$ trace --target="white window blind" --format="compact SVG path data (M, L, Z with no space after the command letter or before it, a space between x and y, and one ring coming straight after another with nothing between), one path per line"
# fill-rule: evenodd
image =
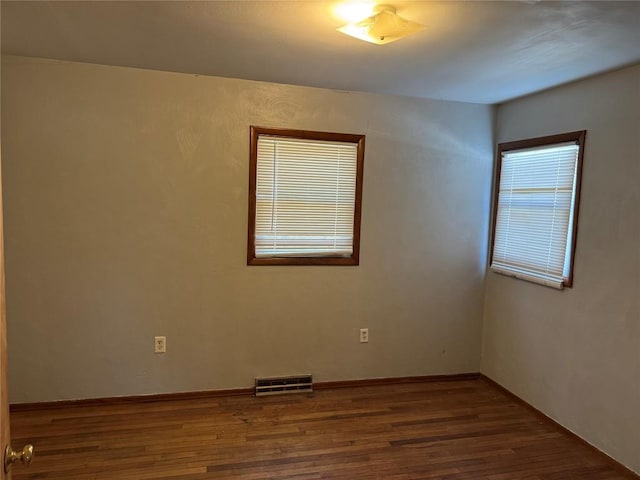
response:
M276 257L349 257L353 252L353 236L356 193L357 159L357 143L302 139L264 135L259 135L257 143L255 237L255 258Z
M562 289L570 268L574 208L576 195L576 183L579 147L575 142L502 152L500 177L493 254L491 268L496 271Z

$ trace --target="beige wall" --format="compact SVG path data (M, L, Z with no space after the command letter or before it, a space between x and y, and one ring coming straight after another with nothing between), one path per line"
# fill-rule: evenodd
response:
M493 109L488 106L352 93L180 74L10 57L4 59L2 73L2 139L6 222L7 288L11 400L22 402L242 387L251 385L255 376L312 372L318 381L479 371L486 244L492 161ZM360 267L246 267L246 249L249 128L250 124L367 134ZM153 335L167 335L168 353L152 354ZM370 328L370 344L358 344L358 328Z
M486 374L596 446L635 470L640 472L640 181L640 67L636 66L569 85L502 105L498 110L498 141L507 141L583 129L587 130L575 265L574 288L560 291L490 273L487 278L486 307L482 370Z
M241 387L251 385L254 376L312 372L319 381L475 371L479 369L489 193L492 161L492 107L343 92L226 79L11 57L5 57L2 66L2 146L4 179L11 400L21 402ZM499 107L498 136L499 142L580 129L588 129L574 287L562 292L490 273L486 285L482 371L626 465L640 472L640 211L640 67L633 67L511 102ZM367 134L360 267L245 267L248 166L248 126L252 124ZM152 354L153 335L168 336L168 353ZM357 340L360 327L370 327L371 343L361 346Z

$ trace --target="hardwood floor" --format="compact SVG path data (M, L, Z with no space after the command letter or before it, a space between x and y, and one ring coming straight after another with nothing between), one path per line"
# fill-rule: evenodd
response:
M96 407L70 407L13 413L11 418L14 446L32 442L37 448L32 466L14 468L13 480L40 479L186 479L278 479L283 480L350 479L439 480L488 479L492 480L637 479L635 475L616 469L606 457L595 452L551 423L542 419L485 380L467 380L322 390L313 394L258 398L242 396L127 404Z

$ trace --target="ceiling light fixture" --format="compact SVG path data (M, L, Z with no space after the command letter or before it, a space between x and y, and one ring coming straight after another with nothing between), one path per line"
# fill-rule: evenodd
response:
M374 8L375 14L362 20L350 23L336 30L364 41L380 45L390 43L405 37L426 28L424 25L405 19L396 14L396 8L390 5L379 5Z

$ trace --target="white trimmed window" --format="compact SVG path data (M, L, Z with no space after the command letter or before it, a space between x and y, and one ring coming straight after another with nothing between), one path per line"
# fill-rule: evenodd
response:
M359 261L359 241L364 151L364 135L358 135L251 127L248 257L248 265L312 265L357 265Z
M494 204L494 228L491 263L491 269L496 272L560 289L571 286L573 277L573 261L576 239L582 157L586 130L564 134L499 144L496 174L496 198Z

